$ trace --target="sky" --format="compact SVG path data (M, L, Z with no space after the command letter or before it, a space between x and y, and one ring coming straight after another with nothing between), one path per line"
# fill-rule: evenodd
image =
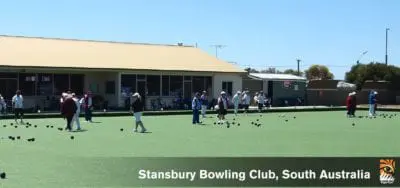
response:
M290 68L297 69L296 59L301 59L301 70L307 69L312 64L322 64L328 66L334 74L336 79L343 79L345 74L365 50L369 52L361 58L360 62L367 63L374 61L385 62L385 38L386 28L391 28L388 32L388 64L400 65L400 41L400 0L257 0L115 0L111 1L91 0L62 0L58 1L44 0L27 1L23 0L0 0L0 35L18 35L36 37L48 37L110 41L167 44L175 44L181 42L188 45L196 45L211 55L216 56L214 45L226 45L218 51L218 58L231 62L235 62L237 66L263 69L271 67L282 70Z

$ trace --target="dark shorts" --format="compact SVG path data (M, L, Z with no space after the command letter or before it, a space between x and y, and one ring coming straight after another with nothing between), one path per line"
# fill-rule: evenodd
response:
M220 109L219 111L218 109L218 114L221 115L226 115L227 114L227 110L225 109Z
M19 119L19 117L24 115L23 109L21 108L16 108L14 109L14 113L17 119L18 117Z
M250 109L249 108L249 105L245 104L241 106L246 110Z
M258 109L262 110L261 109L263 108L264 104L260 103L258 103Z

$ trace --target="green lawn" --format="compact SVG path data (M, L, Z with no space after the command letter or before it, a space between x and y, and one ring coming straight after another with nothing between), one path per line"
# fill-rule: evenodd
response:
M235 125L231 124L230 129L225 125L214 125L215 118L208 118L204 120L205 125L191 125L191 116L187 115L165 116L144 116L143 120L150 133L142 134L132 132L133 122L133 117L98 117L93 119L99 123L82 123L82 127L88 131L72 133L57 130L58 127L64 127L65 122L61 119L39 119L25 120L33 125L38 125L38 128L21 126L17 128L10 126L11 120L2 120L0 124L0 169L7 172L8 180L0 180L0 187L54 187L54 182L61 186L65 178L55 178L57 174L56 167L64 165L69 157L99 157L166 156L170 157L179 156L272 156L372 156L380 157L387 156L400 156L400 126L399 122L400 114L391 118L379 117L375 119L357 118L347 119L343 112L301 112L297 113L286 113L286 118L278 117L284 113L264 113L261 118L259 114L240 115L236 118ZM259 127L250 124L257 119L263 124ZM8 136L20 136L21 140L11 141ZM26 138L36 138L35 142L27 142ZM46 128L46 125L53 125L55 128ZM229 115L228 119L232 122L233 115ZM357 115L366 115L365 111ZM73 135L75 139L69 139ZM7 125L6 129L2 125ZM122 127L124 131L120 131Z

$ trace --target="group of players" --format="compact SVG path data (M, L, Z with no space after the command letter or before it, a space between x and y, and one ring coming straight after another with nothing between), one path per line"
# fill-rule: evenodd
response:
M246 90L242 92L238 90L235 95L232 97L232 101L230 101L226 92L222 90L218 98L217 103L214 108L217 112L218 123L225 123L225 116L227 115L227 111L230 105L233 104L234 114L237 115L238 111L241 107L246 114L251 103L250 91ZM195 93L194 97L192 101L192 109L193 113L192 124L200 124L200 111L201 109L201 114L204 119L206 116L206 111L208 104L207 92L204 90L201 96L200 93ZM255 94L254 101L258 107L260 113L265 106L270 108L270 100L266 98L263 91Z
M349 93L347 98L346 98L347 116L348 117L355 117L355 112L357 107L357 103L356 92L352 92L350 93ZM378 92L373 90L371 90L368 97L369 111L369 117L376 116L377 104L377 98Z

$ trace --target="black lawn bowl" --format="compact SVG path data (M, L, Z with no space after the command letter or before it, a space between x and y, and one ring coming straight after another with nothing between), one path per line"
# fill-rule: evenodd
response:
M13 124L14 123L10 123L11 127Z
M32 142L32 139L31 138L26 140L29 142Z
M34 128L37 128L37 125L34 125Z
M254 125L254 122L251 122L252 125Z
M235 125L235 122L232 122L233 125Z
M240 123L238 123L237 126L240 126Z
M3 125L4 128L8 126L7 125Z
M51 126L47 125L46 124L46 128L49 128Z
M54 128L54 126L50 126L50 128Z
M26 128L29 128L29 126L26 126Z
M260 127L261 125L262 124L257 124L257 127Z
M11 141L13 138L12 136L8 136L8 137Z
M31 138L31 141L34 142L35 140L35 138Z
M18 126L15 126L15 128L18 128Z
M288 122L287 118L285 121L286 122Z
M355 123L352 123L352 126L355 126Z
M230 128L230 125L227 125L227 128Z
M233 118L233 121L235 121L235 118Z
M74 136L71 136L70 139L73 140L74 138Z
M58 128L59 131L63 131L63 128Z
M121 132L125 130L123 129L122 127L120 130Z
M256 121L259 121L259 119L256 119Z
M15 137L19 140L22 138L19 136Z
M214 126L215 125L218 123L214 122Z
M2 179L6 179L6 174L7 173L3 172L1 173L0 174L0 178Z

